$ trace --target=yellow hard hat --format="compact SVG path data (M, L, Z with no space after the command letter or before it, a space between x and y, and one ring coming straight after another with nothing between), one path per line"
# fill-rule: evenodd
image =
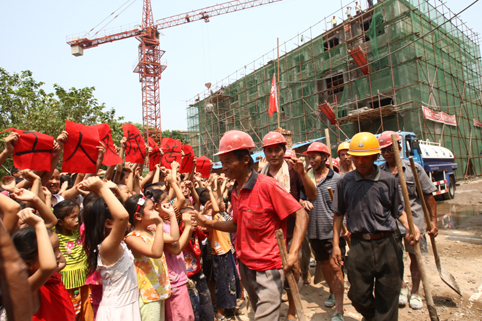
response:
M348 154L355 156L366 156L379 154L381 152L380 149L378 140L373 134L366 132L362 132L353 136L350 142Z
M342 142L338 147L337 151L338 155L340 151L343 150L349 150L350 146L350 143L346 142Z

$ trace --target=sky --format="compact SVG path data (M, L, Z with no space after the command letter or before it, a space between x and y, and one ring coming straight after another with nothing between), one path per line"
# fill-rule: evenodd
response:
M95 97L109 108L115 108L117 116L124 116L127 121L142 122L141 91L138 74L132 73L137 59L137 49L139 42L134 38L126 39L85 50L82 57L73 57L65 38L71 35L86 32L97 25L127 1L130 6L108 25L106 29L141 23L142 9L142 0L101 1L97 0L72 1L68 0L49 0L43 1L24 0L20 1L0 1L0 66L10 73L31 70L35 80L45 82L44 91L53 92L53 83L67 89L72 88L95 87ZM352 1L348 0L331 1L325 0L285 0L275 3L211 18L209 24L200 21L162 30L161 47L166 52L162 60L167 62L167 69L163 72L160 84L161 114L161 126L163 130L187 130L186 102L205 90L204 83L216 83L248 65L253 70L253 61L268 52L274 56L278 37L281 44L287 41L289 47L296 46L300 38L298 34L317 23ZM177 1L151 0L155 20L222 3L212 0L187 0ZM482 5L481 0L461 15L461 19L477 33L482 33L482 23L480 16ZM474 1L464 0L447 0L446 5L454 12L458 12ZM323 22L312 29L313 37L319 35L325 27ZM366 2L362 0L362 8L366 8Z

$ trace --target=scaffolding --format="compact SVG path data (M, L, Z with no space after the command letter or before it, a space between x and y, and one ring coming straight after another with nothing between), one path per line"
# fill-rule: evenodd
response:
M217 151L220 138L228 130L239 129L249 133L259 148L266 133L277 128L277 118L267 116L272 76L279 71L278 81L281 127L292 132L294 142L300 142L324 136L324 129L329 128L332 142L341 142L361 131L379 133L385 130L400 130L413 132L422 140L438 142L452 151L459 166L458 177L482 174L482 130L474 126L474 119L482 122L481 70L479 36L438 0L387 0L345 19L344 8L355 5L353 1L280 46L279 69L276 48L217 83L210 89L191 100L187 108L189 138L195 152L212 158ZM422 112L422 106L456 116L458 126L448 126L425 119ZM341 16L343 21L335 26L331 26L331 16Z

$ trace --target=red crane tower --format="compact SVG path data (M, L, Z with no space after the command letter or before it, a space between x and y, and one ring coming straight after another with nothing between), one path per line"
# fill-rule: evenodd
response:
M273 3L282 0L241 0L231 1L181 14L161 19L154 22L150 0L144 0L143 4L142 25L134 27L129 30L116 32L111 32L100 37L91 39L84 37L69 37L67 42L71 47L73 56L83 56L83 50L95 47L102 44L134 37L140 41L138 48L138 62L133 71L139 74L139 78L142 88L142 112L143 126L145 135L156 139L160 139L161 131L161 118L160 101L159 82L161 78L161 73L165 70L167 66L161 63L161 58L166 51L160 49L159 40L159 30L168 28L183 24L201 20L209 23L209 18L262 5Z

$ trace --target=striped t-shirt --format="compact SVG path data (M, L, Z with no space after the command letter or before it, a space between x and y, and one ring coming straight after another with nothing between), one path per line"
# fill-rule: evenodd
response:
M302 192L301 199L308 200L313 204L313 208L309 213L309 221L307 230L308 238L322 240L333 238L333 225L334 211L331 198L327 187L331 187L334 192L336 191L336 186L338 179L342 176L330 169L327 175L317 185L315 181L317 188L317 198L314 200L309 200ZM313 169L310 169L308 173L309 177L314 179L314 174Z

